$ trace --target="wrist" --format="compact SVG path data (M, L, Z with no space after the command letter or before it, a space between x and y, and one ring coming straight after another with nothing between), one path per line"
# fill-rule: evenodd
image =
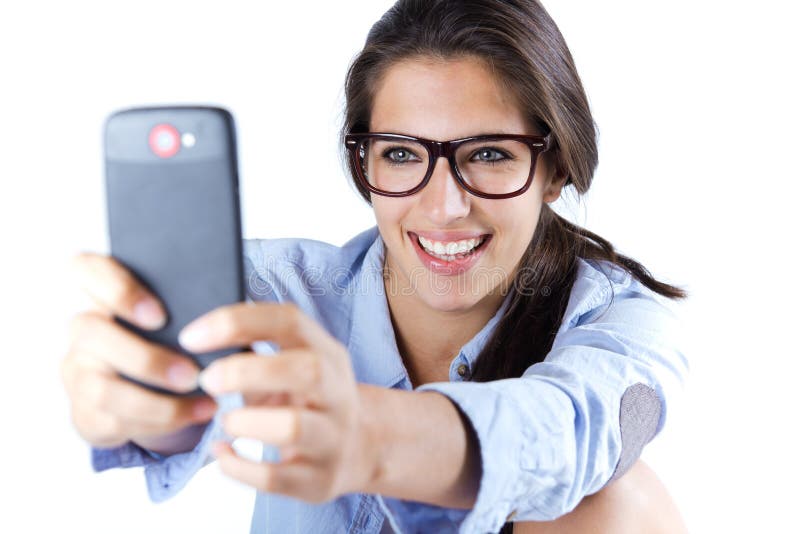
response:
M436 392L412 392L359 384L361 432L359 457L353 465L361 465L359 492L417 501L445 507L467 509L474 506L481 474L481 470L477 440L470 431L472 426L448 398Z
M131 442L148 451L156 454L160 456L169 456L175 454L191 451L199 442L203 434L208 423L202 423L186 427L167 435L136 438L131 439Z

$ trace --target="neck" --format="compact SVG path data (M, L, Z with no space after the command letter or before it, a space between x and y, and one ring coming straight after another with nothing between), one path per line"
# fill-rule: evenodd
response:
M452 311L443 311L429 307L415 292L391 290L387 287L386 294L398 348L414 387L429 382L449 380L448 372L451 362L461 348L480 331L497 311L502 303L504 296L500 294L487 296L469 309Z

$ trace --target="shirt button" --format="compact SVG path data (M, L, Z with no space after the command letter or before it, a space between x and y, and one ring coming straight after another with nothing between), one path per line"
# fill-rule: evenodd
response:
M460 364L457 369L457 374L458 372L459 376L463 377L467 376L468 372L468 368L466 364Z

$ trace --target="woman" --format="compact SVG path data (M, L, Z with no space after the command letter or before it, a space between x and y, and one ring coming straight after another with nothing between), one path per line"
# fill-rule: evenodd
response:
M685 374L686 362L671 340L674 318L655 294L682 299L683 290L655 281L638 262L616 253L607 241L560 218L549 206L569 184L579 193L587 192L597 160L594 126L578 75L558 29L541 6L533 0L400 0L374 27L348 74L343 141L354 183L375 211L377 225L340 248L305 240L249 241L246 248L249 303L217 309L184 328L180 343L192 352L271 341L281 349L269 358L249 352L219 360L201 374L184 358L131 336L108 317L113 314L154 329L165 320L159 303L112 259L84 254L77 262L88 289L106 312L80 314L63 371L77 429L94 447L94 468L145 465L151 497L159 501L177 492L214 452L224 473L258 489L251 531L350 532L496 532L517 520L517 532L581 532L590 527L606 532L673 532L682 528L679 516L653 474L637 460L642 448L664 426L667 398ZM158 395L117 378L117 371L174 391L190 391L198 383L222 404L241 392L243 404L220 409L210 398L188 399ZM230 436L254 438L268 445L261 463L239 457L219 436L222 429Z

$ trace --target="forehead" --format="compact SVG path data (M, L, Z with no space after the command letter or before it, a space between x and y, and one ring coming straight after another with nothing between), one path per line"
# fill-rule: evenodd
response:
M515 99L493 74L485 62L475 58L442 59L427 57L420 57L401 61L390 66L376 85L370 122L370 131L400 133L440 140L446 140L488 133L533 133L527 125L525 117Z

